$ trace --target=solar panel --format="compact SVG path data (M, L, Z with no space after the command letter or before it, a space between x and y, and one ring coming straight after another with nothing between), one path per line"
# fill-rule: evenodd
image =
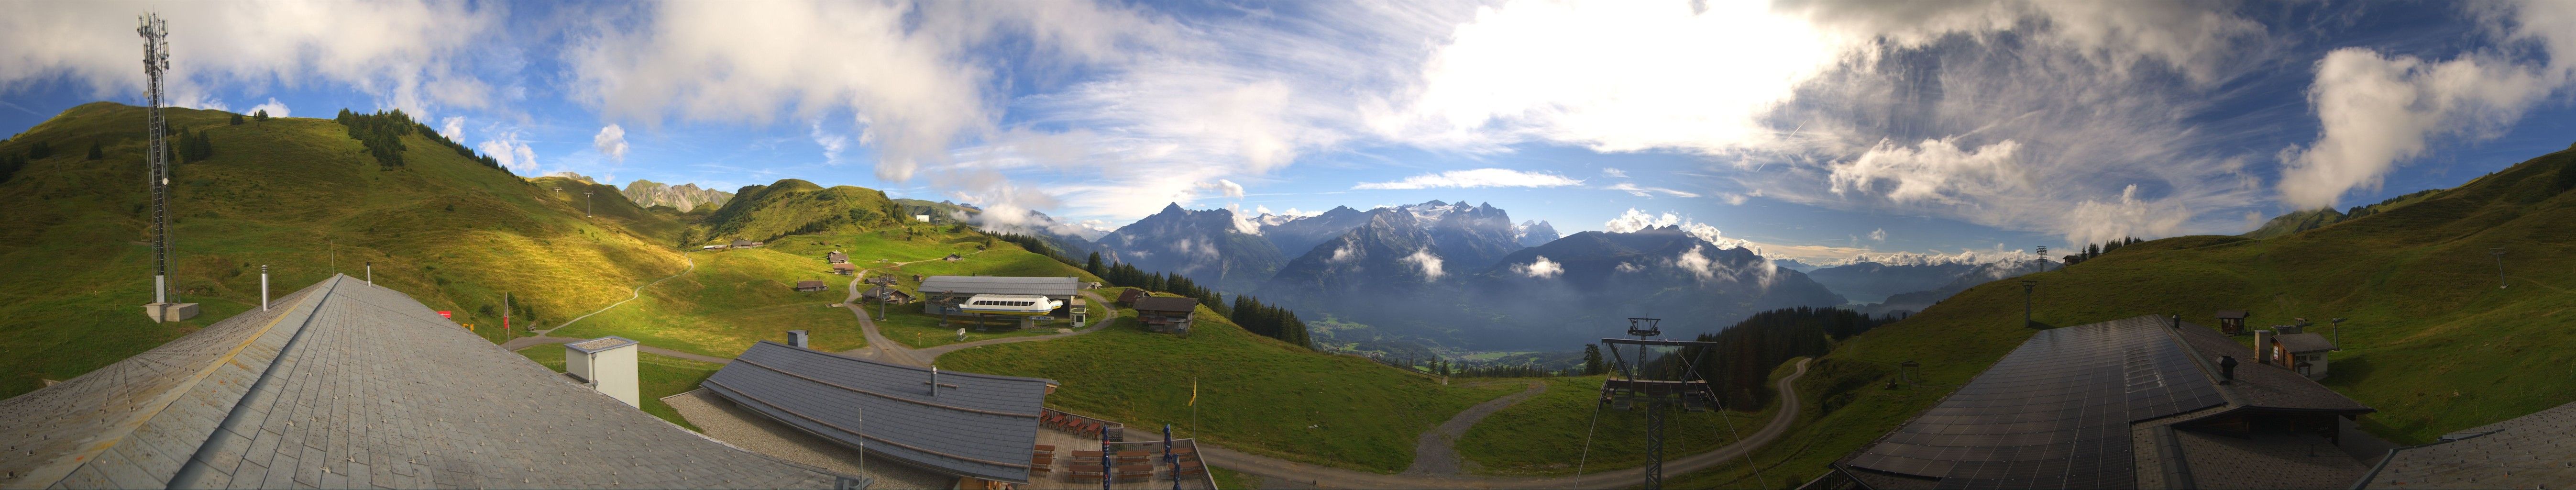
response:
M2151 316L2055 329L2039 332L1941 403L1852 460L1852 467L1939 478L1938 488L2124 488L2135 486L2130 423L2224 404L2224 399L2184 348L2164 330L2165 324Z

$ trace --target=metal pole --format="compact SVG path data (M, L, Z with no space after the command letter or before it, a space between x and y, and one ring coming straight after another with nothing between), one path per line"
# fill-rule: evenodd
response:
M365 271L366 281L369 286L373 287L372 278L372 262L365 262Z
M2033 325L2032 308L2032 298L2036 283L2033 279L2020 281L2025 288L2025 321L2024 328L2029 328Z
M2490 249L2491 254L2495 257L2498 265L2499 273L2499 289L2507 289L2507 285L2503 267L2501 261L2501 257L2506 253L2503 248L2499 247Z
M262 304L262 311L267 311L269 308L270 298L269 283L268 266L264 264L261 267L261 282Z
M1648 429L1646 433L1647 443L1646 451L1648 458L1644 471L1645 481L1643 487L1648 490L1658 490L1662 488L1662 455L1664 418L1661 400L1646 404Z

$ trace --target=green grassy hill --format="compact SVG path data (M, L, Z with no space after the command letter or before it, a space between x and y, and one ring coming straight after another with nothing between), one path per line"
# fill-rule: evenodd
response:
M912 224L901 208L880 191L850 186L821 187L804 180L784 179L767 186L746 186L733 198L705 218L706 232L700 236L711 243L735 239L770 242L789 235L852 233Z
M0 144L0 154L21 155L40 142L55 149L0 184L0 367L0 397L41 387L39 379L63 380L130 356L257 305L259 264L269 264L275 293L292 292L337 270L359 276L372 261L377 282L396 288L498 340L502 292L515 293L519 320L556 321L626 298L630 287L680 271L680 255L671 247L678 226L613 197L595 202L601 218L583 219L579 194L564 195L472 160L418 134L404 136L406 166L382 167L338 122L290 117L231 126L228 112L166 109L171 126L207 134L215 151L212 157L173 166L174 280L186 301L201 303L205 313L187 322L154 324L138 308L150 300L148 207L142 162L144 109L105 102L81 105ZM103 159L88 160L85 151L93 142L103 147Z
M2250 309L2255 328L2306 317L2318 324L2309 331L2334 335L2324 320L2343 316L2342 351L2329 355L2333 374L2324 384L2381 411L2361 418L2363 428L2401 443L2425 443L2440 435L2576 401L2576 373L2563 368L2576 360L2576 273L2576 164L2576 148L2543 156L2454 188L2410 199L2410 203L2309 231L2262 240L2209 236L2176 237L2130 245L2060 271L2023 276L2039 283L2033 302L2035 322L2061 327L2146 314L2177 314L2194 323L2214 326L2217 309ZM2022 287L2010 279L1973 288L1905 320L1851 338L1813 366L1799 386L1810 407L1788 441L1760 452L1755 459L1794 478L1805 479L1937 402L2033 334L2021 325ZM1926 386L1885 390L1896 363L1920 361ZM1684 481L1712 487L1752 483L1739 469L1719 469ZM2500 288L2493 246L2507 249L2503 270L2510 288Z
M1198 326L1188 338L1144 331L1124 307L1117 323L1101 332L1058 340L985 346L951 353L938 360L945 369L1048 378L1062 383L1048 404L1060 409L1122 421L1140 429L1172 424L1178 437L1192 434L1192 380L1196 381L1198 435L1232 449L1319 464L1387 473L1399 472L1411 464L1416 437L1469 406L1523 389L1513 383L1477 387L1447 386L1357 357L1321 354L1243 330L1201 306Z

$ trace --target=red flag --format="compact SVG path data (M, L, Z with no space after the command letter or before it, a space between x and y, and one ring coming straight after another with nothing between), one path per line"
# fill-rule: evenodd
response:
M451 311L447 310L441 310L436 312L443 317L441 318L452 318Z

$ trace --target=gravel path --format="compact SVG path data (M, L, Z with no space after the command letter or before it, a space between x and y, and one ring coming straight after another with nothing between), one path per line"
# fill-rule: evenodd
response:
M1471 427L1500 410L1527 400L1546 391L1548 384L1544 382L1530 382L1524 391L1478 404L1454 416L1433 430L1424 432L1418 439L1415 458L1411 466L1401 474L1420 476L1456 476L1462 472L1462 459L1455 450L1455 443Z
M574 323L591 316L639 298L641 289L655 285L666 280L684 275L694 270L694 262L687 254L691 252L683 251L683 257L687 264L682 272L634 288L628 299L617 302L587 314L575 318L549 329L539 330L532 332L541 336Z

